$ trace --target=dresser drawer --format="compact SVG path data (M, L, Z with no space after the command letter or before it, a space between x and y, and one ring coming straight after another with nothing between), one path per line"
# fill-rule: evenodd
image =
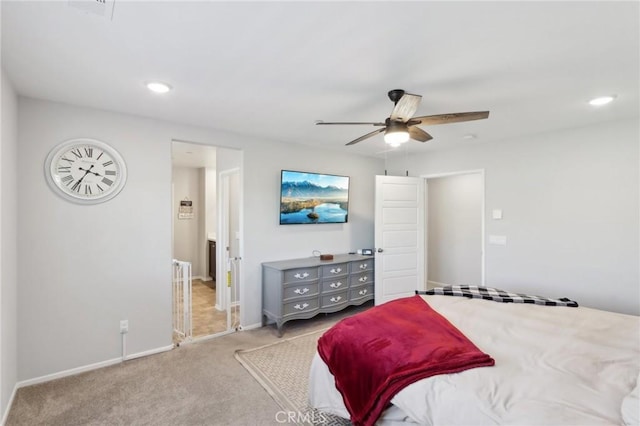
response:
M338 277L327 279L322 280L320 284L320 290L322 293L333 292L341 290L345 290L348 286L349 281L347 276L341 276L343 277Z
M350 273L352 274L364 271L369 271L373 270L374 261L373 257L372 259L366 259L361 261L351 262L350 265L350 269L351 267Z
M295 298L303 298L314 295L317 295L319 286L318 282L297 283L294 283L285 285L283 292L283 299L285 300Z
M318 277L318 270L317 266L312 268L304 268L292 269L284 271L284 283L288 283L306 281L315 281Z
M336 264L321 266L321 274L323 278L338 276L343 276L348 274L349 268L347 263L343 263L339 264Z
M324 308L332 306L344 304L344 303L348 302L348 294L347 290L342 292L324 295L321 295L321 308Z
M373 297L374 293L374 288L373 284L367 284L369 285L361 286L349 289L349 300L352 301L367 298Z
M350 276L350 287L353 287L365 284L372 283L374 280L373 270L368 272L365 272L353 275Z
M312 298L295 300L284 304L283 314L284 316L297 314L302 313L310 312L319 309L319 300L317 296Z

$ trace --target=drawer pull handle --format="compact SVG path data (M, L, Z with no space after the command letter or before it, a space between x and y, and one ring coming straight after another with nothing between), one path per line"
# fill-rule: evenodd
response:
M362 277L361 277L357 280L361 282L366 282L368 280L368 276L364 276Z
M331 283L329 286L335 289L339 288L343 283L338 281L339 282Z
M339 266L338 268L334 268L329 271L333 274L337 274L341 272L342 270Z
M296 273L294 276L294 277L299 279L303 279L309 276L309 273L305 272L301 274L300 273Z
M334 303L335 303L339 302L342 298L342 296L336 296L338 297L333 297L329 300Z
M294 293L301 295L302 295L310 291L310 289L309 288L299 289L301 288L296 288L294 291Z
M296 304L294 307L294 309L301 310L303 310L310 306L306 302L301 305L300 304Z
M366 269L367 267L367 263L362 263L364 264L360 264L359 268L362 269Z
M366 295L368 290L366 289L361 290L359 291L359 295L363 296Z

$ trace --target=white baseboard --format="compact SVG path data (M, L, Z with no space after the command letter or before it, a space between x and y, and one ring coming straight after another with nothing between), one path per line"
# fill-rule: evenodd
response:
M449 286L450 284L443 283L432 281L427 281L427 289L432 289L436 287L440 287Z
M116 358L96 363L70 369L30 379L18 382L15 386L18 388L46 382L57 379L70 376L89 371L121 363L123 358L119 357ZM125 361L163 352L173 349L174 345L170 345L150 350L133 354L126 356Z
M0 425L5 425L8 417L9 412L12 406L18 387L17 383L13 389L12 393L9 399L1 420Z
M22 381L17 383L18 388L46 382L57 379L101 368L121 363L122 359L119 357L116 358L96 363L70 369Z
M168 351L174 349L174 344L146 351L128 355L125 357L125 361L143 357L160 353Z
M259 323L254 323L256 324L252 324L245 326L240 325L240 330L245 331L261 328L263 324Z

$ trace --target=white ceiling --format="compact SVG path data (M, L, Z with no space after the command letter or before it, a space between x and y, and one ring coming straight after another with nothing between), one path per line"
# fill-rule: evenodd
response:
M132 2L117 0L111 19L71 7L67 1L17 2L3 0L2 5L2 65L19 94L212 128L271 140L322 146L365 155L379 155L385 148L381 134L351 147L343 144L375 128L356 126L314 126L315 121L383 121L393 109L386 92L398 88L423 96L417 115L483 110L492 111L488 120L426 127L435 139L426 143L410 142L404 153L444 149L639 116L639 2L241 2ZM167 95L151 94L143 85L150 78L169 82L175 89ZM597 109L586 104L591 97L617 93L616 103ZM465 134L476 134L477 139L462 139Z

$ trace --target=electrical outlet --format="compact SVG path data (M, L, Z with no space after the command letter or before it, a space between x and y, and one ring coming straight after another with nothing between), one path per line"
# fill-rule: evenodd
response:
M128 333L129 329L129 327L128 320L121 320L120 323L120 332L121 334L125 334Z

